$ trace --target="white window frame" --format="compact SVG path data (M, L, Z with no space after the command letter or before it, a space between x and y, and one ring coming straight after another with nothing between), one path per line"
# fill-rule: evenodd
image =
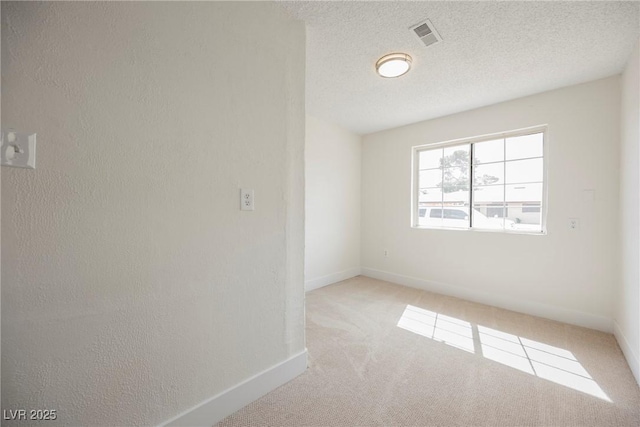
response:
M473 137L459 139L436 143L424 144L412 147L411 202L411 228L427 230L443 230L468 231L536 235L547 235L548 197L548 164L549 160L548 151L548 125L539 125L532 127ZM419 225L419 152L424 150L470 144L470 188L469 213L473 216L473 151L472 144L499 139L530 135L530 134L543 133L543 171L541 219L541 231L497 229L485 229L472 226L472 217L468 228L439 227Z

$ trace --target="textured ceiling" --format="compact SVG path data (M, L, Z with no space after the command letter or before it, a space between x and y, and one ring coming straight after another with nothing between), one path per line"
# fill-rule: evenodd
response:
M282 6L293 16L304 21L307 28L307 111L314 116L339 124L355 132L363 134L450 114L569 85L576 84L620 73L640 35L639 2L479 2L347 2L313 1L309 2L281 2ZM374 65L379 56L396 51L408 53L413 57L413 68L408 74L397 79L383 79L376 75ZM431 19L444 41L426 48L407 28L427 18Z

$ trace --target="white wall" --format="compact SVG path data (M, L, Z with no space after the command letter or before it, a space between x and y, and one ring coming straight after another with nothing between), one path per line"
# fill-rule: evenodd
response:
M352 277L360 274L360 218L361 166L361 137L338 126L307 115L306 129L305 166L306 192L305 213L305 277L306 289L310 290Z
M37 170L2 168L2 409L56 408L59 419L46 425L150 425L159 423L304 350L304 51L304 26L287 18L271 3L188 2L2 3L2 126L38 133ZM239 211L239 187L255 188L256 211Z
M604 330L611 330L613 291L616 285L618 242L617 213L618 202L619 76L540 94L483 108L365 136L363 142L362 258L363 274L436 291L514 310ZM490 232L411 229L410 224L411 146L499 132L548 124L548 235L518 235ZM584 189L595 189L595 202L583 201ZM568 226L569 218L580 218L580 229L571 231ZM383 256L383 249L389 249L388 258Z
M639 248L640 238L640 175L638 171L640 164L640 58L640 46L637 45L622 76L622 88L620 171L620 226L621 254L620 259L621 267L620 288L617 295L615 315L615 332L619 343L639 384L640 384L640 252Z

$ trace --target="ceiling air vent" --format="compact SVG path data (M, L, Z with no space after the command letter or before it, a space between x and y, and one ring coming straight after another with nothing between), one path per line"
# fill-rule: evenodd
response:
M430 46L443 40L433 25L429 20L425 20L425 21L417 24L409 28L420 40L425 46Z

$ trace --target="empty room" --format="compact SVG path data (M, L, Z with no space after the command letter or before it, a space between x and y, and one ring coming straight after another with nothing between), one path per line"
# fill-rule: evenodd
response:
M1 426L640 426L640 1L313 1L37 2L1 1Z

